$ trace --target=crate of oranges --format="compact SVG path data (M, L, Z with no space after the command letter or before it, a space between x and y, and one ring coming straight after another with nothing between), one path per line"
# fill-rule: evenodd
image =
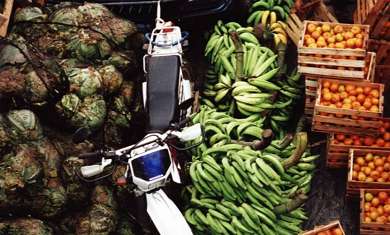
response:
M345 235L344 231L339 221L334 221L326 225L319 226L310 231L307 231L300 234L301 235Z
M298 46L298 69L301 74L318 75L322 76L355 79L364 79L364 70L366 66L365 60L367 52L367 43L369 36L369 25L345 24L326 22L312 21L304 21L304 25Z
M352 135L340 133L330 134L328 135L327 148L327 166L330 168L340 168L347 167L348 161L349 149L353 148L364 149L374 149L390 150L390 119L384 117L381 121L381 126L379 131L377 135Z
M360 192L360 235L386 235L390 234L390 190L384 189L361 189Z
M351 134L361 134L366 133L375 134L379 131L381 124L379 119L383 114L383 96L384 84L341 80L320 79L314 111L312 127L313 131L329 133L337 132Z
M347 189L347 196L352 197L357 197L361 189L390 189L390 151L382 150L354 149L350 149L348 166Z
M305 78L305 112L306 116L310 118L310 122L313 114L315 101L317 93L318 85L318 79L322 78L320 77L322 76L314 76L306 75ZM365 81L369 82L373 82L374 81L375 73L375 63L376 53L372 52L368 52L366 57L366 61L369 66L365 68ZM338 78L333 78L336 79Z

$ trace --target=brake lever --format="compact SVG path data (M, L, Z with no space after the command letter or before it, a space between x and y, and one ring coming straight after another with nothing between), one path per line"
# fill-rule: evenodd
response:
M85 166L80 167L80 170L83 177L87 177L87 178L101 174L104 170L104 168L112 163L112 159L108 159L102 158L101 164L97 164L93 165Z

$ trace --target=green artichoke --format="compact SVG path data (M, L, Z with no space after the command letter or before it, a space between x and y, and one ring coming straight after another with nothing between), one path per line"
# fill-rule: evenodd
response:
M114 16L110 10L103 5L102 4L90 3L86 3L85 5L79 6L77 10L82 14L85 21L83 22L96 22L97 19L100 19L108 17L114 17Z
M66 193L68 197L70 204L74 204L79 205L85 203L89 195L90 187L82 182L78 176L76 171L82 166L84 165L84 161L76 157L69 157L63 162L63 166L62 177L66 186Z
M123 80L122 74L112 65L107 65L98 69L98 73L99 72L101 76L105 94L111 94L117 91L118 91L122 84Z
M96 94L102 87L102 78L99 72L92 67L87 67L89 68L74 68L66 71L70 85L70 92L73 93L77 94L80 98L84 98L84 97Z
M47 15L43 13L41 9L37 7L26 7L18 10L15 14L14 21L15 23L23 21L40 22L44 21L47 19Z
M112 52L112 47L102 35L93 31L86 29L80 29L71 39L69 43L67 44L66 48L70 55L84 62L99 60L107 58Z
M92 194L92 200L93 204L88 210L80 219L77 224L76 229L76 235L108 235L115 231L118 215L116 211L117 207L111 190L105 186L97 185Z
M8 35L7 39L17 46L15 46L10 44L7 44L1 49L0 54L0 67L1 67L5 65L12 65L21 64L26 62L26 59L23 53L27 54L28 56L28 49L26 45L26 40L21 36L14 33L12 33Z
M40 216L45 218L49 218L57 216L61 214L65 208L67 200L66 192L59 179L49 179L44 185L40 184L33 187L28 187L28 195L30 199L28 202L28 207L36 214Z
M17 219L0 221L0 234L19 235L50 235L54 234L52 229L42 221L37 219L29 218L19 218Z
M56 104L56 109L57 113L65 119L72 127L77 128L83 127L88 128L94 130L100 128L103 123L106 116L106 105L105 101L102 96L98 95L90 96L86 97L81 101L76 95L72 94L64 95L61 100Z
M50 22L57 23L59 24L52 24L51 26L54 30L65 31L71 31L76 29L76 27L66 26L67 25L78 26L82 23L83 19L81 12L74 8L70 7L61 7L52 14L51 14L49 18ZM65 25L60 25L63 24Z
M131 219L127 214L121 214L119 217L119 219L115 234L120 235L135 235L135 224L131 223L132 220Z
M24 109L22 110L13 110L7 113L6 117L6 121L8 129L8 133L9 133L12 140L16 143L21 143L39 140L43 138L43 133L39 121L37 117L33 112L29 110Z

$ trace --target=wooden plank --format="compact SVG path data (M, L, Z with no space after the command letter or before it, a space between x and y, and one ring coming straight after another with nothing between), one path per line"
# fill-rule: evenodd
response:
M341 77L350 78L356 78L361 79L359 78L364 78L364 71L354 71L346 70L334 69L322 68L314 67L310 67L299 65L298 66L298 70L300 73L312 75L319 75L332 77L336 77L343 78Z
M0 35L1 37L5 37L7 34L9 22L11 15L13 7L14 0L5 0L4 6L3 9L3 14L2 12L3 18L3 22L0 26Z
M364 68L365 66L365 62L364 60L344 59L340 59L329 57L318 57L313 55L311 56L305 56L299 55L298 58L299 63L310 64L318 65L331 66L341 66L357 68Z

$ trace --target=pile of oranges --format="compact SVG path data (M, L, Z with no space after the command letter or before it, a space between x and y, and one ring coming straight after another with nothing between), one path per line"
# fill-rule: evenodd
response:
M382 156L371 154L373 153L369 153L364 156L359 156L354 159L353 164L352 179L354 180L366 182L378 182L382 183L386 182L390 182L390 155L386 156Z
M336 134L334 135L334 139L332 141L333 144L340 144L349 145L360 146L381 147L390 147L390 122L382 122L382 125L380 129L380 136L375 137L371 136L362 136L354 135Z
M388 192L384 191L379 191L381 192L365 192L364 197L365 201L363 213L364 211L364 222L367 223L379 223L383 224L390 223L390 198Z
M341 82L334 80L330 81L325 79L322 83L321 95L320 104L323 105L336 108L350 109L362 111L380 112L379 105L380 98L380 94L379 89L373 88L370 86L361 85L357 86L350 84L344 84ZM344 115L338 115L341 117Z
M364 45L364 33L360 27L354 24L351 28L344 28L343 26L339 25L332 26L328 23L319 24L309 23L306 30L304 37L304 46L311 48L336 48L340 49L349 48L353 49L357 48L361 49Z
M344 235L344 234L340 228L333 228L335 229L331 229L324 231L319 232L314 235Z

